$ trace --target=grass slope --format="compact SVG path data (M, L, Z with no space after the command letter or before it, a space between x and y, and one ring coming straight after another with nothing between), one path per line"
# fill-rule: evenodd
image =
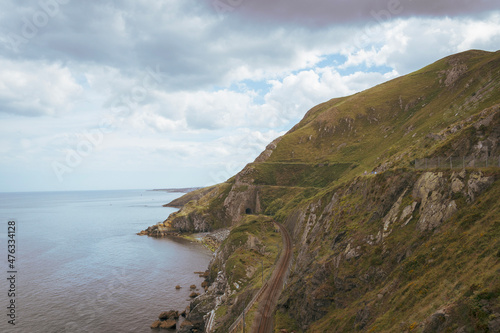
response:
M342 268L353 273L360 272L363 265L384 268L392 274L381 283L375 283L370 290L356 298L345 308L332 307L322 319L312 325L307 332L355 332L360 330L359 318L361 309L370 308L371 317L376 319L361 330L369 332L389 332L422 331L425 320L439 309L447 309L447 317L440 324L439 332L453 332L461 327L464 332L489 332L487 322L493 319L493 309L500 310L500 304L500 206L497 201L500 196L500 181L496 181L492 188L471 206L464 207L447 223L433 234L417 234L413 228L398 228L385 246L389 248L405 247L414 249L413 253L398 266L396 258L387 253L382 256L382 249L376 247L360 261Z
M434 157L445 158L472 155L477 159L500 155L500 69L500 53L473 50L445 58L420 70L351 96L333 99L315 107L276 144L268 158L247 165L241 173L211 190L200 191L173 217L205 216L215 228L227 225L225 200L235 194L257 189L262 213L287 224L295 233L295 263L276 315L276 329L315 332L488 332L500 311L499 297L500 247L500 175L497 168L481 170L497 179L492 187L472 203L457 195L458 212L438 228L422 233L417 227L418 214L404 226L398 226L384 242L369 246L362 243L380 231L383 219L401 194L400 189L411 186L423 173L413 168L415 159ZM224 253L212 267L212 279L219 270L225 269L230 287L239 286L230 300L217 309L218 332L225 331L259 287L259 264L261 259L269 272L274 257L273 246L281 241L269 229L269 218L247 216L235 226L222 248ZM414 201L409 192L401 196L402 208ZM252 250L250 239L258 239L265 252ZM327 208L332 220L313 221ZM432 170L450 176L452 170ZM354 253L350 260L339 260L348 253ZM436 310L442 310L447 314L440 317Z

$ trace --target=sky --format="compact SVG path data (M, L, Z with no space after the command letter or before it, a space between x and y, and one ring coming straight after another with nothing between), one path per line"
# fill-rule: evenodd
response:
M471 49L500 50L500 7L497 0L273 0L115 0L93 1L59 0L2 0L0 6L0 192L139 189L205 186L225 181L255 159L267 144L293 127L311 107L335 97L346 96L419 69L448 55Z

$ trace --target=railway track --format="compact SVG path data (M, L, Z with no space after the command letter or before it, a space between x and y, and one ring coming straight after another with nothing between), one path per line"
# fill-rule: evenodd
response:
M290 235L284 226L279 223L274 222L281 230L284 246L283 251L272 277L268 282L266 290L262 294L260 298L262 301L261 306L253 326L252 331L258 333L268 333L272 332L273 326L273 314L279 297L281 293L284 281L292 255L292 244ZM260 319L257 317L260 313Z
M283 241L283 248L282 252L270 279L266 282L258 293L254 298L247 306L243 312L247 312L256 301L260 302L258 311L252 325L251 332L267 332L271 332L273 324L273 316L274 310L282 289L284 281L291 258L292 254L292 244L290 235L284 226L274 221L273 222L280 228ZM230 328L228 333L241 332L241 324L244 319L244 315L240 315Z

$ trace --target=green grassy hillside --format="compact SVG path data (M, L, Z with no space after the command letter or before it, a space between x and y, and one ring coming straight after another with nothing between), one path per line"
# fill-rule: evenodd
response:
M418 71L348 97L332 99L313 108L286 134L269 145L260 157L228 181L182 199L183 208L169 217L163 224L146 231L149 235L162 236L171 231L202 231L233 226L228 243L248 236L253 214L259 215L256 221L265 221L264 214L286 225L293 237L295 254L286 290L281 296L276 315L276 331L335 332L500 332L499 277L500 263L500 53L473 50L448 57ZM226 282L243 275L245 263L256 269L251 251L235 248L232 255L226 243L212 266L212 271L224 272ZM245 292L233 291L218 303L217 329L224 332L242 306L240 301L258 288L258 280L250 278L243 283Z
M397 169L353 182L335 189L331 194L301 209L302 215L288 217L288 224L296 236L296 262L287 289L281 299L280 317L295 318L294 326L309 332L354 332L358 331L381 332L453 332L463 327L465 332L492 332L487 325L496 319L500 309L499 295L500 247L500 183L498 169L466 170L461 176L452 171L414 173L408 170ZM429 196L439 196L431 205L438 205L442 202L449 206L452 202L459 207L450 218L441 220L438 225L422 229L423 218L430 204L424 200ZM496 180L472 204L467 194L478 176ZM433 174L440 178L439 185L422 197L418 196L419 180ZM460 182L470 186L459 191L451 184ZM443 315L436 324L429 318L442 311ZM430 330L431 325L437 325L439 329ZM288 327L277 325L279 329Z
M437 133L451 125L500 102L500 74L499 70L500 52L494 53L479 51L469 51L439 61L423 69L409 75L393 80L352 96L330 100L310 110L301 122L294 127L280 142L267 162L340 163L349 162L359 166L353 172L375 169L382 161L396 154L405 155L403 162L425 156L427 152L425 138L430 133Z

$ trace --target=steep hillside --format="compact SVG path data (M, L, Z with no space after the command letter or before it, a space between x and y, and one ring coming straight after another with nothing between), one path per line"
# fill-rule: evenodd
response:
M233 226L233 232L273 219L284 224L293 236L294 256L286 290L281 295L275 319L276 329L315 332L500 332L500 203L500 54L474 50L445 58L416 72L348 97L334 99L313 108L287 134L271 143L260 156L227 182L192 194L180 211L171 215L164 223L149 228L143 233L162 237L174 231L204 231ZM269 265L274 253L263 250L258 254L246 238L235 246L222 245L211 267L213 286L203 298L205 306L201 308L194 302L191 307L198 320L197 330L203 327L201 312L216 308L209 317L211 330L224 331L243 307L242 299L250 299L257 291L257 265L251 258L256 255L264 256ZM227 284L234 273L228 263L232 253L237 253L250 266L245 278L245 289L235 290ZM270 238L264 233L260 242L264 245Z
M398 169L351 182L332 191L330 196L323 197L298 210L287 219L287 224L293 231L296 241L296 258L287 290L282 297L280 311L297 320L298 327L314 332L340 332L369 331L402 332L434 325L426 322L433 314L439 316L441 330L453 328L450 332L462 327L475 332L483 331L500 310L498 300L500 289L499 271L500 267L500 215L498 171L494 170L452 172L448 171L415 173L411 171Z

